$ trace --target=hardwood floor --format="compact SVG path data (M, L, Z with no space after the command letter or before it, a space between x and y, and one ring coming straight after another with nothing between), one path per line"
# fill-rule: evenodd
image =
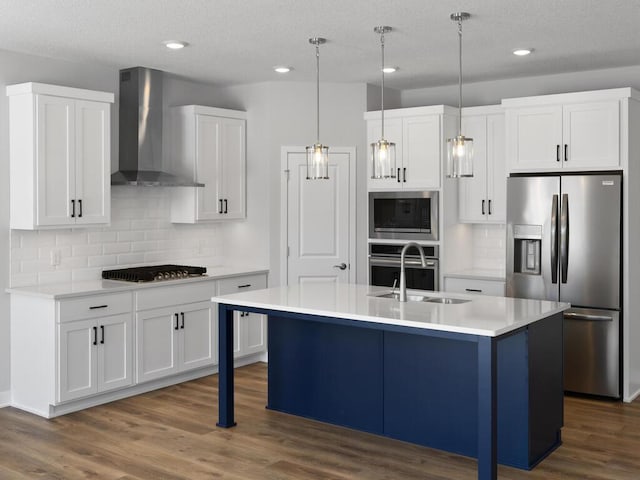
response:
M236 419L239 425L232 429L217 429L217 376L212 376L49 420L11 408L0 409L0 479L74 479L89 478L115 480L158 479L284 479L463 480L476 478L476 462L472 459L328 425L266 410L266 365L255 364L236 370ZM562 446L531 472L499 466L499 478L512 480L533 479L596 479L635 480L640 479L640 400L630 404L569 397L565 401L565 423Z

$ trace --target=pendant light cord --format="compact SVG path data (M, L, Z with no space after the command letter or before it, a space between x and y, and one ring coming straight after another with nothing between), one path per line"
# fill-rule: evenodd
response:
M382 123L381 128L381 137L383 141L385 139L384 134L384 91L385 87L384 78L384 65L385 67L384 58L384 27L381 27L382 32L381 35L381 54L382 62L381 66L382 76L381 101L381 119Z
M461 113L462 105L462 20L458 20L458 25L459 47L459 120L458 125L459 127L458 132L459 137L462 131L461 127L462 119L462 111Z
M316 78L317 82L317 140L316 144L320 144L320 137L319 133L320 129L320 125L319 121L320 117L319 111L320 107L320 99L319 76L319 57L320 59L319 50L319 44L316 43L316 69L317 73Z

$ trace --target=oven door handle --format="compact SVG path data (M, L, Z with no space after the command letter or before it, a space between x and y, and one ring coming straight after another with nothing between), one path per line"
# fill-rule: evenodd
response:
M399 259L391 258L370 258L370 266L393 266L400 267L401 263ZM422 267L421 261L418 259L405 259L405 266L424 268L434 268L437 266L437 262L434 260L426 260L426 267Z

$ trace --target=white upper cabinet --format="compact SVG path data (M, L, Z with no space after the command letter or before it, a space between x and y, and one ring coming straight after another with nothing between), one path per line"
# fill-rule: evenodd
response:
M378 141L381 136L381 123L380 112L367 112L364 117L367 122L367 156L368 190L398 190L402 189L417 190L430 190L439 189L441 185L442 164L444 148L444 119L446 115L454 115L454 110L444 106L398 109L385 112L385 140L396 143L396 178L390 179L371 179L372 164L370 144Z
M89 225L108 224L110 220L110 193L111 135L110 106L114 98L112 93L92 91L35 83L7 86L7 94L10 98L10 227L17 229L34 229Z
M504 223L506 219L506 179L504 145L505 140L504 133L504 115L499 107L474 107L463 110L462 131L466 136L473 138L474 148L474 177L458 179L459 193L459 221L469 223Z
M620 166L621 101L629 89L616 89L599 91L502 100L506 115L506 150L510 171L554 171L559 169L572 170L591 170L615 168Z
M207 221L245 218L246 208L246 121L244 112L192 105L174 108L171 117L171 136L174 172L192 179L196 182L203 183L205 187L179 187L173 190L171 219L176 223L196 223Z

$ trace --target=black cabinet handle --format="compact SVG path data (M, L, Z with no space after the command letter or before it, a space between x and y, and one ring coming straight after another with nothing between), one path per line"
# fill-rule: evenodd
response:
M490 198L488 201L488 214L490 215L492 214L492 210L491 205L492 201Z
M106 308L109 306L106 304L103 305L90 306L89 308L90 310Z
M560 162L560 146L561 145L557 144L556 155L556 161L559 162Z
M73 199L71 200L72 208L72 212L71 216L72 218L75 217L75 200Z
M406 167L404 167L403 170L403 182L406 183Z
M480 293L483 291L480 289L466 288L464 289L468 292L473 292Z
M100 344L104 344L105 342L105 332L104 325L102 325L100 326L101 332L101 339Z
M238 285L239 290L240 289L243 288L247 288L253 286L250 284L245 284L241 285Z
M179 317L178 313L175 313L175 325L174 330L178 330L179 328Z
M92 344L95 345L97 345L97 327L95 326L91 328L93 328L93 340Z
M219 212L217 213L222 214L223 212L223 200L221 199L219 199Z
M485 215L485 201L483 198L481 206L481 214L484 215Z
M224 199L224 213L227 214L228 212L228 200L226 199Z
M564 144L564 160L565 162L568 161L568 144Z
M185 327L185 316L184 312L182 312L180 313L181 317L181 327L179 328L184 329Z
M78 202L79 208L79 212L78 217L82 217L83 215L82 203L82 199L79 199Z
M397 168L397 182L399 183L401 182L401 178L400 173L401 169L399 168Z

